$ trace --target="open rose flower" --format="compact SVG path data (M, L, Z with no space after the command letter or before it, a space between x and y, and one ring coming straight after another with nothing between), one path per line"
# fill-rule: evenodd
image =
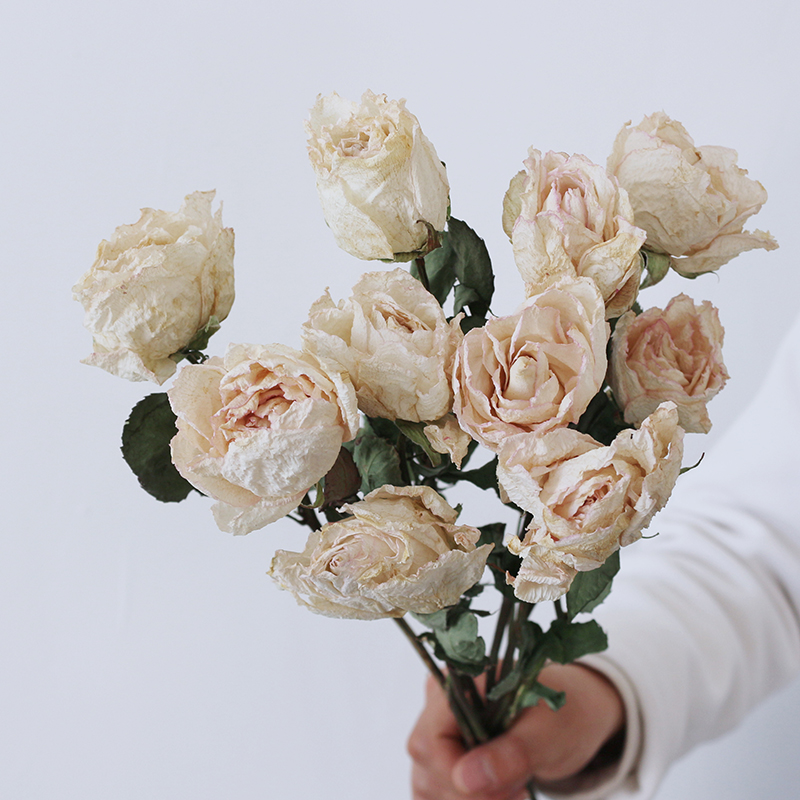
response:
M132 381L150 380L161 384L175 373L177 361L170 358L191 343L213 316L221 321L227 317L234 299L233 257L234 253L233 229L222 227L221 208L212 216L211 207L215 192L190 193L177 213L143 208L139 222L118 227L109 241L100 242L95 263L73 288L74 296L85 308L85 325L93 335L93 354L82 361Z
M577 571L596 569L616 550L637 540L656 512L666 504L679 474L683 450L683 430L678 424L677 408L671 403L664 403L638 429L621 431L610 446L604 446L573 429L562 428L537 436L518 436L508 441L499 452L498 480L505 496L532 515L532 521L523 538L511 537L505 542L508 549L522 559L518 575L512 581L516 596L527 602L554 599L566 593Z
M691 276L715 270L742 252L756 248L775 249L779 245L769 233L760 231L746 232L743 227L748 218L758 212L767 199L767 193L761 184L746 177L747 172L737 166L737 152L724 147L712 146L697 147L681 123L671 119L661 111L646 117L637 127L625 126L617 136L608 163L608 169L628 192L634 211L636 225L647 230L647 248L672 256L672 267L682 275Z
M457 603L463 593L480 579L492 545L474 547L481 533L475 528L456 524L457 513L435 490L425 486L402 487L384 486L368 494L362 501L343 508L352 515L338 522L327 524L311 534L302 554L278 550L271 565L270 574L282 589L288 589L301 604L320 614L341 618L374 619L401 616L407 612L427 614Z
M388 101L386 96L366 91L359 105L334 94L319 97L306 124L309 156L316 175L317 187L325 218L339 247L358 258L394 260L398 256L404 260L414 254L428 252L429 226L436 231L444 231L449 201L449 186L445 170L433 146L423 133L416 117L405 108L405 101Z
M642 268L639 251L645 239L645 232L633 225L633 211L626 193L606 171L583 156L552 152L543 154L531 147L525 166L512 180L504 200L503 226L512 243L517 266L526 283L528 296L539 292L561 277L590 277L598 285L607 308L607 318L614 318L632 306L637 296Z
M723 331L716 308L706 300L697 306L688 296L681 294L671 300L665 309L652 308L637 316L629 311L618 320L612 339L610 385L628 423L638 425L664 401L673 401L677 407L681 426L688 432L706 433L712 428L706 405L723 387L729 377L722 359Z
M349 300L334 304L328 292L313 304L303 330L304 349L336 364L348 374L356 389L360 409L369 416L418 422L437 420L452 408L452 391L449 378L455 349L462 338L458 317L448 324L440 304L417 280L400 267L391 271L367 273L357 283Z
M192 485L218 501L212 509L218 526L225 531L243 535L277 520L297 507L308 489L314 486L334 465L342 444L356 436L359 423L354 390L345 376L309 355L281 345L231 345L224 359L213 358L202 364L184 366L169 393L170 404L177 416L178 431L171 444L173 461L178 470Z
M455 413L462 429L490 449L497 450L508 437L519 433L540 432L577 421L603 383L607 365L606 354L609 326L605 321L603 300L594 282L587 278L562 281L529 299L511 316L492 319L483 327L468 331L456 354L453 379Z

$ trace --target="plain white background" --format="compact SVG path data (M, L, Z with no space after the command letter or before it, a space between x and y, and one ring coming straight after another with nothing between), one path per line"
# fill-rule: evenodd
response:
M79 363L91 347L70 287L93 261L95 247L120 224L136 221L141 206L175 209L191 190L217 188L226 223L236 230L237 302L210 350L220 354L228 342L297 342L308 307L327 285L339 299L369 267L338 251L321 218L301 122L320 91L357 98L365 88L406 99L448 167L454 215L468 221L487 241L499 279L495 313L509 313L521 297L521 283L500 225L502 196L530 146L581 153L602 164L621 125L660 108L685 124L698 143L735 147L742 165L768 188L771 200L752 225L772 231L783 248L744 254L719 272L690 283L675 278L643 298L645 305L662 304L680 290L717 303L725 326L730 385L711 407L715 431L689 448L698 454L723 431L756 390L778 340L796 312L800 283L796 251L799 10L795 2L757 2L526 2L284 3L79 0L6 5L0 37L0 149L2 301L2 535L0 539L0 797L16 800L242 800L328 798L400 800L409 796L404 742L420 704L424 669L390 622L344 622L315 617L275 588L265 574L275 548L301 548L305 532L287 520L237 540L215 529L205 498L164 506L142 493L119 455L119 432L130 407L155 386L131 384ZM661 800L790 796L800 779L799 685L769 700L740 730L677 764L657 797ZM480 525L495 518L492 506L479 495L464 519Z

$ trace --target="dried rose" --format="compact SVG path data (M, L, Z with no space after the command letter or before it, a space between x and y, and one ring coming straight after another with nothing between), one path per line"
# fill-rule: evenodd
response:
M508 549L523 560L514 583L516 596L527 602L558 598L567 591L576 572L595 569L620 547L637 540L656 512L665 505L679 475L683 450L683 433L674 404L666 402L644 421L639 429L621 431L610 446L603 446L587 435L570 428L560 428L541 435L517 436L507 442L499 452L498 480L505 496L532 515L532 521L523 538L511 537L505 542Z
M637 296L641 273L640 249L646 233L633 225L633 211L626 193L606 171L583 156L552 152L543 154L532 148L525 163L527 171L521 171L512 180L504 200L503 227L512 242L515 260L525 282L528 296L539 292L561 277L590 277L598 285L607 308L606 317L612 319L631 307Z
M605 321L603 300L594 282L586 277L561 281L525 302L514 315L490 320L485 326L468 331L456 354L453 376L454 411L462 428L487 447L496 451L509 436L533 431L540 432L577 421L603 383L607 365L605 353L610 328Z
M297 507L308 489L314 486L332 467L343 443L355 437L359 423L354 391L346 376L310 355L281 345L231 345L224 359L212 358L204 364L183 367L168 395L177 419L178 432L171 442L172 459L179 472L195 487L219 501L212 508L217 525L225 531L243 535L277 520Z
M369 416L418 422L437 420L452 408L452 391L449 378L454 351L462 337L458 318L448 323L440 304L417 280L400 267L388 272L365 273L355 286L351 298L336 305L327 291L311 308L308 321L303 325L303 346L307 351L336 364L348 373L356 389L360 409Z
M234 299L233 257L234 253L233 229L222 227L221 208L212 216L211 207L215 191L190 193L177 213L143 208L139 222L118 227L110 240L101 242L95 263L73 288L75 299L81 302L86 312L84 323L93 335L93 354L82 361L132 381L150 380L161 384L175 373L177 363L171 357L190 344L213 316L221 321L227 317Z
M431 143L422 132L417 118L405 109L405 100L390 101L367 90L362 97L360 106L335 94L319 96L306 124L309 156L316 175L318 192L326 221L339 247L360 259L406 260L411 254L428 252L429 226L436 231L444 231L449 201L449 187L445 169Z
M715 270L742 252L756 248L775 249L779 245L768 232L743 230L746 220L759 211L767 199L767 193L761 184L746 177L747 172L737 166L737 153L729 148L714 146L697 147L681 123L671 119L661 111L646 117L637 127L626 125L617 136L608 163L608 169L628 192L634 211L636 224L647 231L647 247L653 251L671 255L673 268L682 275L691 276Z
M457 603L463 593L480 579L492 545L475 546L480 534L476 528L456 524L457 513L435 490L425 486L402 487L384 486L368 494L363 501L343 507L352 515L338 522L327 524L311 534L302 553L277 550L269 572L281 588L291 591L299 603L318 613L334 617L364 619L399 617L407 612L430 613Z
M707 300L696 306L690 297L681 294L671 300L665 309L652 308L637 316L630 311L619 319L614 331L609 382L628 423L638 425L664 401L673 401L678 409L680 425L688 432L706 433L712 428L706 405L723 387L729 377L722 359L723 331L716 308Z

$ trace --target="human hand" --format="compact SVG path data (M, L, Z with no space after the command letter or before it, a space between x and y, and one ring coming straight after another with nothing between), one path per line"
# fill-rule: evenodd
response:
M623 729L624 721L624 705L614 685L599 672L579 664L547 666L541 673L541 682L556 690L566 692L566 704L555 713L543 703L523 711L509 730L489 742L469 751L465 750L457 724L450 710L446 695L433 679L428 680L426 705L407 743L412 760L412 780L413 800L519 800L528 797L524 786L531 780L547 784L556 783L576 774L589 764L603 745Z

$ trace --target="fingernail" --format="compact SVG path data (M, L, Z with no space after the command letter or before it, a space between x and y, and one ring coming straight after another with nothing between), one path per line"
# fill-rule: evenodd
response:
M495 784L497 778L490 759L479 756L465 758L458 766L454 775L454 779L460 790L469 793L473 793L484 790Z

